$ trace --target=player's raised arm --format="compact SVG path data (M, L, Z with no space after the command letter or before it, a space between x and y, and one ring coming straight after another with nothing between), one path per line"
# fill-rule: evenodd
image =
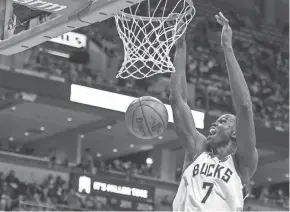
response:
M186 68L186 47L185 34L176 42L176 51L175 55L174 64L176 72L171 74L171 85L170 89L171 93L170 97L174 120L175 128L178 135L180 139L182 145L186 151L185 165L190 162L191 159L204 148L206 138L201 134L197 131L191 111L187 103L187 86L185 70Z
M224 17L222 13L216 16L217 21L223 26L221 38L221 44L223 48L224 52L227 70L229 77L230 84L232 95L233 102L235 107L237 117L236 126L236 135L238 148L236 153L236 157L239 163L239 168L242 175L247 178L251 178L255 171L257 166L258 159L258 155L256 147L256 142L255 129L253 117L252 104L250 95L249 90L241 69L235 57L232 45L232 31L229 25L229 21Z

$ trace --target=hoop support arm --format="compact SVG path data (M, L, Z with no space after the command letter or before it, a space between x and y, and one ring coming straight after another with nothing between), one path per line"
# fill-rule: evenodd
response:
M144 0L113 0L115 1L107 0L94 0L88 4L71 13L57 17L42 24L36 26L28 30L19 33L7 39L0 41L0 54L5 55L12 55L23 51L38 45L51 39L63 34L91 24L96 22L105 20L111 17L115 13L120 10L133 5Z

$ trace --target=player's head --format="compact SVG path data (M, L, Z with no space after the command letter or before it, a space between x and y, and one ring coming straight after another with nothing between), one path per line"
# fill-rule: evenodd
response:
M211 125L209 132L209 136L207 138L207 143L209 148L214 151L221 150L226 154L231 154L235 151L236 147L236 136L235 132L236 128L236 118L234 115L230 114L226 114L221 116ZM220 151L216 152L219 153Z

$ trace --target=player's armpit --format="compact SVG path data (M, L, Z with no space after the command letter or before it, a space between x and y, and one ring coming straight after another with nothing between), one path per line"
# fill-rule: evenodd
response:
M183 147L188 153L188 155L194 157L194 155L205 149L206 140L205 136L204 136L197 131L191 111L188 105L181 98L177 99L171 99L171 104L173 113L174 123L177 135L178 135L181 143Z
M193 154L186 150L185 149L185 154L183 166L182 173L184 173L184 172L198 157L204 152L205 148L201 150L200 151L193 155ZM205 142L204 143L205 145Z
M254 121L253 113L251 104L247 104L249 105L244 105L237 107L237 112L236 129L237 149L236 156L239 162L239 168L241 172L245 172L246 170L246 173L241 173L241 174L245 175L243 174L250 175L247 177L251 178L255 172L257 167L258 159L258 155L256 147L256 139Z

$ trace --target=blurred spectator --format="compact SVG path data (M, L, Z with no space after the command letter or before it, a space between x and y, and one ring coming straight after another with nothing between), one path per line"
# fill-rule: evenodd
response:
M270 195L269 188L265 187L266 188L262 188L262 189L259 199L264 201L264 203L269 203Z
M5 182L9 184L17 184L18 183L18 179L15 177L15 172L12 170L11 170L5 179Z
M68 193L66 199L66 200L68 204L69 208L81 208L81 200L80 196L78 196L74 189L71 188Z

